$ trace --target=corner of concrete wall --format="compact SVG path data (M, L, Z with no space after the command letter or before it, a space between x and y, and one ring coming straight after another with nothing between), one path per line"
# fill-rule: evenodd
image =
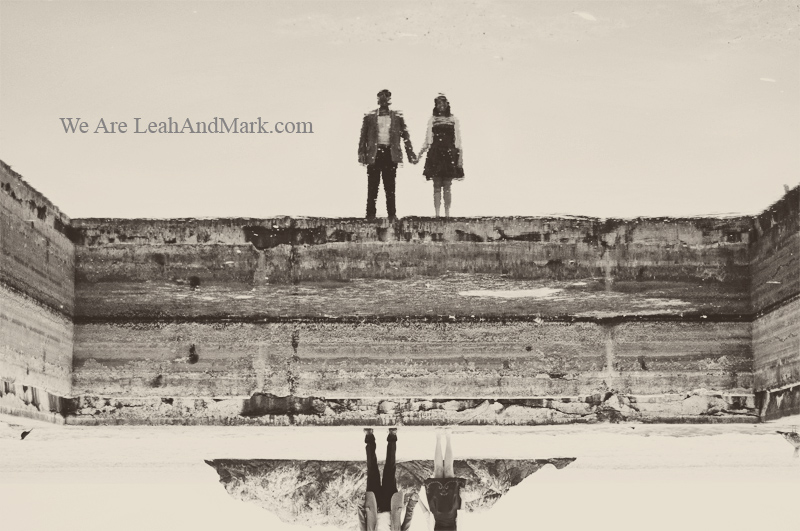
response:
M778 201L755 218L756 240L751 246L751 296L754 313L753 332L754 372L754 386L762 418L767 420L800 413L800 185L788 192Z
M69 402L63 398L70 396L73 346L74 278L74 244L69 240L70 219L5 163L0 160L0 412L63 423L61 414Z

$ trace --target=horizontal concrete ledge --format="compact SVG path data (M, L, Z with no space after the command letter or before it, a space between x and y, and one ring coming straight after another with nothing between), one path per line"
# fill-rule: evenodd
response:
M396 425L537 425L612 422L667 423L716 423L759 422L753 395L724 394L699 390L691 393L645 396L628 395L609 392L582 397L501 399L484 398L462 399L401 398L385 399L334 399L256 394L247 399L152 398L127 399L86 396L75 399L75 414L66 417L66 424L83 425Z
M111 245L178 245L251 244L260 251L284 245L321 245L333 243L442 242L484 243L517 242L550 244L579 243L595 246L614 245L620 239L627 243L651 243L660 227L669 226L667 238L671 243L684 247L731 245L747 245L754 230L753 219L747 216L724 217L604 219L575 216L516 216L510 217L430 218L424 217L407 217L392 221L385 219L297 217L180 219L72 219L72 240L80 247L101 247Z
M268 419L249 419L245 421L236 421L213 419L202 419L165 417L144 419L126 418L99 418L67 417L64 425L79 426L310 426L392 426L398 424L392 420L387 421L368 419L361 421L325 421L305 416L272 416ZM751 424L763 422L756 416L735 415L722 417L656 417L634 421L617 421L618 423L635 424ZM404 426L440 426L463 425L483 426L490 425L533 426L571 424L597 424L601 421L547 422L522 421L498 423L492 422L465 422L430 421L426 422L403 422Z
M683 315L665 314L637 315L619 315L604 317L563 315L564 316L548 316L511 314L502 316L494 315L478 316L474 315L400 316L305 316L277 316L271 315L227 316L167 317L155 315L151 316L112 317L86 316L76 317L73 321L76 325L95 324L150 324L154 323L177 324L195 323L200 324L223 323L332 323L353 324L376 323L460 323L575 323L614 324L636 322L726 323L752 322L757 316L746 314L697 314L688 312Z

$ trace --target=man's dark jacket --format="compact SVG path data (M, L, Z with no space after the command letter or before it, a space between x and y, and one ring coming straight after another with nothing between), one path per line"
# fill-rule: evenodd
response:
M375 162L378 145L378 109L365 114L362 125L358 153L359 163L369 165ZM410 162L413 158L413 149L403 116L399 111L389 111L390 118L389 145L393 162L402 164L403 158L400 142L402 138L405 145L405 151Z

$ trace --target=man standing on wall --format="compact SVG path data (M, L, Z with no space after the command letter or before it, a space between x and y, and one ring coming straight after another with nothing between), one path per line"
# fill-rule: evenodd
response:
M380 183L382 178L386 198L388 218L396 220L395 187L397 165L403 161L403 157L400 142L402 137L408 159L413 165L417 162L403 116L400 111L391 111L389 107L391 103L391 92L385 89L377 93L379 108L365 115L362 124L358 153L359 163L367 165L368 183L368 193L366 219L376 218L376 202Z

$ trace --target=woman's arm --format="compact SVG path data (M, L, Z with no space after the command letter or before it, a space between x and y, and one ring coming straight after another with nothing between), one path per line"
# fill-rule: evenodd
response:
M455 147L458 149L459 155L458 165L461 166L463 165L463 150L461 142L461 138L459 121L454 115L454 137Z
M433 117L431 117L428 122L427 127L426 136L421 150L417 158L421 158L423 155L429 148L432 143L433 135L432 131L433 121Z

